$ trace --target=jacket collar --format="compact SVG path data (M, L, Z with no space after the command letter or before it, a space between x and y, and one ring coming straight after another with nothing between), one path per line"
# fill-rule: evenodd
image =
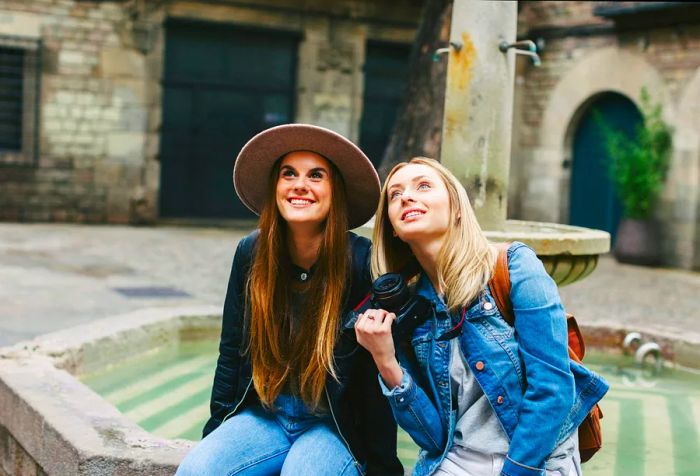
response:
M416 285L415 292L416 294L424 297L434 303L436 312L443 312L448 313L448 310L442 298L438 295L426 273L421 270L419 279Z

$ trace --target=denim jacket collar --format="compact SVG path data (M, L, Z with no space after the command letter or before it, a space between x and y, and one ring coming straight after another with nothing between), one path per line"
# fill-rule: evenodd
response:
M427 299L434 304L435 313L438 317L442 316L443 318L450 314L442 298L438 295L426 273L422 272L416 285L415 291L416 295L419 295Z

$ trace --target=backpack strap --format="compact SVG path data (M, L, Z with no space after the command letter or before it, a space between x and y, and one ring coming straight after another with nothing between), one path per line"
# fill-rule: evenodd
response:
M511 243L500 243L493 245L497 248L498 252L493 274L488 283L492 296L500 312L504 319L509 325L514 326L515 318L510 297L511 284L509 275L508 264L508 250Z
M515 319L512 303L510 296L511 285L508 267L508 249L511 243L498 243L494 245L498 250L498 254L493 275L488 284L493 298L501 314L506 322L510 325L514 327ZM569 357L580 364L585 354L585 346L582 334L573 315L566 313L568 340Z

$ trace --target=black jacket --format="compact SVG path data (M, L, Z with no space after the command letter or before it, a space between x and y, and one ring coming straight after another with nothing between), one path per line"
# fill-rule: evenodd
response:
M354 314L351 309L364 298L369 290L371 279L369 268L370 241L349 232L348 245L351 256L352 284L346 294L341 333L334 351L338 383L329 375L326 388L331 410L341 436L347 441L353 454L360 464L365 466L367 475L403 475L403 469L396 455L396 425L386 398L381 393L377 379L378 371L369 353L357 343L351 320ZM258 397L252 384L252 370L249 355L243 353L247 340L244 330L244 320L248 314L244 306L244 294L258 234L257 230L241 240L235 253L224 306L221 339L210 404L211 416L203 429L203 437L215 429L227 418L245 406L258 401Z

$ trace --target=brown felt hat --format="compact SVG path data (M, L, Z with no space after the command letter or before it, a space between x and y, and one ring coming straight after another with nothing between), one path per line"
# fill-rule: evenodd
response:
M305 124L289 124L274 127L261 132L248 141L241 150L235 162L233 174L234 187L240 199L250 210L259 215L267 198L271 170L275 162L287 153L295 151L311 151L319 154L333 163L340 172L345 184L348 206L348 220L349 228L355 228L367 222L375 213L380 193L380 183L378 175L370 161L362 151L353 143L339 134L322 127Z

